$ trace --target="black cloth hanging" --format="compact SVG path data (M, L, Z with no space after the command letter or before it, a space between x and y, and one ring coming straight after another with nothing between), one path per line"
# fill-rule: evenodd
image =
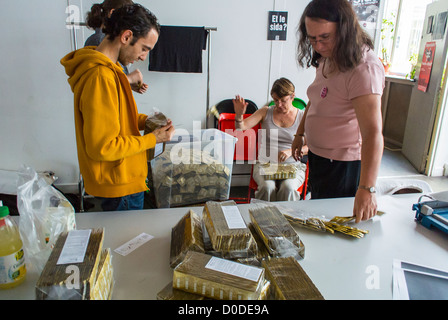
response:
M202 73L202 51L206 49L208 31L203 27L164 26L161 26L161 30L158 41L153 49L150 53L149 64L149 71L169 72Z

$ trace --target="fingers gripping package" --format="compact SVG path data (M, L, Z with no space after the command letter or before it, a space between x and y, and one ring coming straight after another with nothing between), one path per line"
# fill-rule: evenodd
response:
M166 208L206 202L212 200L227 200L229 196L233 163L233 158L236 138L216 129L207 129L205 130L195 130L192 135L177 135L167 144L164 153L151 161L151 168L156 204L158 208Z
M162 113L155 110L152 114L148 115L145 123L145 127L144 134L152 133L155 130L168 124L168 120L166 116ZM149 161L153 159L163 153L166 147L166 143L158 143L155 147L147 150L147 156Z

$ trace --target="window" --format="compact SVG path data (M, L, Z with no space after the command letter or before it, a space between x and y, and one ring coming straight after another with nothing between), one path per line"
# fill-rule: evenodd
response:
M413 78L412 75L413 64L417 62L418 51L419 49L426 8L428 4L433 2L433 0L385 0L378 55L383 59L390 63L389 72L390 74Z

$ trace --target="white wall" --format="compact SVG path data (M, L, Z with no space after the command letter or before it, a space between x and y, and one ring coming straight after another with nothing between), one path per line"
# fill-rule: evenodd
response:
M53 170L59 178L57 183L60 187L77 185L78 180L78 169L73 120L73 97L63 68L58 61L72 49L71 32L65 25L67 17L66 8L69 1L39 0L16 0L3 3L0 19L4 32L0 47L2 54L2 69L0 79L0 180L4 171L15 171L24 163L39 171ZM299 19L308 1L280 0L196 0L192 1L174 0L141 0L140 3L155 13L162 25L176 25L217 27L218 31L212 33L211 59L210 106L238 94L252 100L261 108L268 100L272 81L281 76L289 78L296 86L297 96L307 101L306 89L314 77L314 70L299 69L295 59L297 39L296 30ZM160 73L148 71L148 61L135 64L143 73L145 80L150 86L147 94L135 96L140 112L149 113L156 107L170 117L176 126L191 130L195 119L205 125L206 95L206 70L207 52L204 52L204 72L200 74ZM268 10L288 11L288 28L287 41L272 42L267 40ZM94 0L71 0L70 4L79 6L83 12L82 21ZM92 31L84 28L77 31L79 47Z

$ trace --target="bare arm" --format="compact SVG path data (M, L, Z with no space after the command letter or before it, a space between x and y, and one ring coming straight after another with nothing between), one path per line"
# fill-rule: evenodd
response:
M381 102L381 95L370 94L355 98L352 101L358 121L362 137L361 158L361 172L359 185L368 187L375 186L378 173L381 161L384 145L382 133ZM376 198L375 194L363 189L358 189L356 194L353 212L356 217L356 222L369 219L376 214L377 206Z
M303 148L302 148L305 144L304 129L305 131L305 121L310 104L309 101L306 107L302 118L293 141L291 150L293 158L297 161L299 161L304 154L302 153Z
M257 111L250 116L245 119L242 117L245 113L248 103L241 97L238 94L233 101L234 108L235 114L235 129L245 130L249 129L255 126L259 123L263 121L266 115L268 107L267 106L257 110Z

